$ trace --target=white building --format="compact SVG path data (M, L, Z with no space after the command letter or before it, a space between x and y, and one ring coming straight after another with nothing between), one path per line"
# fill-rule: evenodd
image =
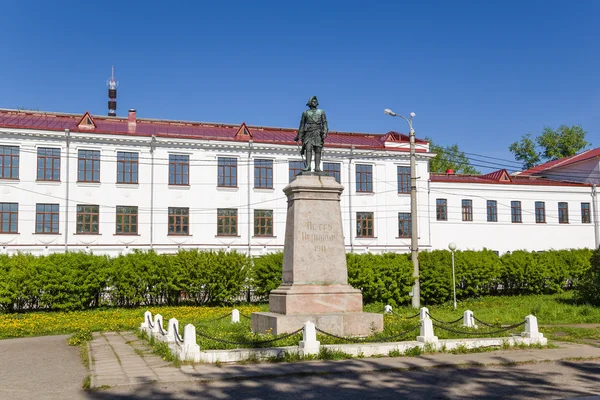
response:
M142 119L131 109L128 118L7 110L0 110L0 252L11 253L19 251L40 254L70 250L84 250L115 255L133 249L154 249L160 252L175 252L178 248L231 249L258 254L282 249L287 205L283 189L302 166L293 129ZM581 203L590 203L591 186L586 183L555 182L542 178L501 176L497 179L489 175L477 178L428 174L428 160L433 156L426 141L417 140L419 249L445 248L451 240L462 248L490 248L501 252L521 248L534 250L551 248L592 247L594 243L594 223L578 221ZM373 134L330 132L326 141L323 167L345 187L341 204L347 250L357 252L410 251L410 182L408 137L399 133ZM521 201L521 223L511 222L510 205L511 201ZM487 200L497 200L497 222L487 222ZM535 201L545 201L545 223L535 223ZM558 202L568 202L569 224L558 222ZM446 199L446 220L438 220L437 199ZM471 200L471 220L462 221L469 209L463 200Z

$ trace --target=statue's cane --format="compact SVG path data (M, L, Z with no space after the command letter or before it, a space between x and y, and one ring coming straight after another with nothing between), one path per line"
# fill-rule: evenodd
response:
M302 151L298 142L298 140L294 141L296 142L297 148L302 158L303 163L306 167L306 162Z

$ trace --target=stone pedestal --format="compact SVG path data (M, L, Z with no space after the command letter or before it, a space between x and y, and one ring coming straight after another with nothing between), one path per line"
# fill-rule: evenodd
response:
M263 333L268 330L275 335L294 331L300 328L308 321L314 322L317 328L337 335L362 336L383 330L383 315L362 312L362 293L348 285L348 280L340 203L340 198L343 188L333 177L318 175L299 175L283 190L288 199L282 285L269 295L269 313L252 313L252 331Z

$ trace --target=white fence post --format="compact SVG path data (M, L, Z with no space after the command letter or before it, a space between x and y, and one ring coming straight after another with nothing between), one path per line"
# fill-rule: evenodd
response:
M426 313L425 318L421 320L420 332L420 336L417 336L417 341L427 343L434 343L438 341L438 338L434 334L432 321Z
M303 334L303 340L299 343L300 351L301 355L315 355L319 353L320 347L320 342L316 340L316 328L314 323L308 321L304 323Z
M168 326L166 338L168 343L173 342L177 341L175 336L178 329L178 320L175 318L171 318L168 322Z
M160 340L162 340L163 323L163 319L162 315L158 314L157 313L154 317L154 325L151 332L152 336L156 337Z
M477 329L478 327L475 323L473 311L467 310L464 312L463 319L463 326Z
M547 339L543 335L543 334L539 332L537 319L534 315L529 315L525 317L526 324L525 322L525 332L522 332L521 336L523 337L530 338L534 343L547 344Z
M184 337L183 350L180 354L180 359L183 361L200 361L200 348L196 341L196 330L195 325L189 324L184 327Z
M145 332L148 333L150 332L151 328L152 315L150 311L146 311L144 314L144 319L140 326L140 330Z
M240 314L238 309L233 309L232 314L232 318L231 322L234 323L239 323L240 321Z
M420 310L420 320L425 320L423 319L428 318L428 308L424 307L423 306Z
M392 312L392 306L390 305L385 305L384 309L384 313L387 314L391 314Z

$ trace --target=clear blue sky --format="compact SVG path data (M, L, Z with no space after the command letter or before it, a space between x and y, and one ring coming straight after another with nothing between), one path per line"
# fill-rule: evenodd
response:
M418 137L431 136L438 144L458 144L462 151L513 160L506 147L526 133L539 134L544 126L582 124L594 146L600 146L600 1L589 0L567 1L280 1L48 1L4 0L0 20L3 31L0 108L36 108L46 111L107 114L106 81L114 64L119 85L118 116L133 108L143 117L289 127L296 127L309 96L317 95L333 130L382 133L392 130L408 132L403 120L382 114L386 106L399 113L417 112L414 125Z

